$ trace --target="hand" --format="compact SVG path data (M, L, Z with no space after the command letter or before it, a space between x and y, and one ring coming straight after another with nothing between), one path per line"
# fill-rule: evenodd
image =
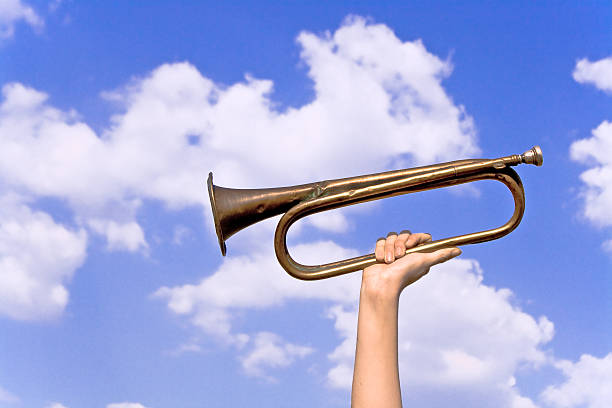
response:
M403 231L398 235L394 233L389 233L386 239L382 238L377 241L375 251L376 258L379 263L364 269L362 281L362 289L373 293L378 296L399 296L402 290L428 273L431 266L444 262L461 254L461 250L457 248L446 248L430 253L415 253L405 254L406 249L431 241L431 235L423 233L417 233L413 234L408 231Z

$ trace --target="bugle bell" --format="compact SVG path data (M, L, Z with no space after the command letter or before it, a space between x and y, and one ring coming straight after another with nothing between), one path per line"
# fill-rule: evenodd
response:
M488 230L437 240L406 250L406 253L419 252L430 252L443 248L485 242L503 237L515 229L521 221L525 207L524 191L520 177L511 167L523 163L541 166L543 161L542 151L538 145L522 154L492 159L472 159L455 161L426 166L280 188L260 189L234 189L215 186L210 172L207 183L216 231L222 254L226 254L226 240L240 230L260 221L284 213L277 226L274 239L275 252L281 266L293 277L305 280L322 279L360 270L377 262L374 254L366 255L321 265L303 265L296 262L289 254L286 241L287 231L294 222L309 215L358 203L404 194L456 185L481 180L490 179L502 182L514 196L515 208L511 218L502 226Z

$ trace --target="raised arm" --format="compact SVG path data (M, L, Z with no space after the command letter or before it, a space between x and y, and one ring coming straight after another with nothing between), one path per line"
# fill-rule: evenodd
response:
M462 253L458 248L443 249L432 253L412 253L405 256L405 249L430 241L431 235L420 233L412 234L408 231L402 231L399 235L392 233L376 242L376 258L380 262L363 270L359 307L357 341L351 400L353 408L396 408L402 407L398 365L398 315L399 297L403 289L426 274L431 266L442 263Z

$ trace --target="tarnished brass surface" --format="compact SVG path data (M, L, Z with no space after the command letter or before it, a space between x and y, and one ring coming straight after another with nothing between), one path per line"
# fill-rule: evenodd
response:
M233 189L215 186L210 172L207 184L216 230L222 254L226 254L226 240L240 230L260 221L276 215L283 214L276 229L274 243L278 261L288 273L298 279L309 280L322 279L360 270L377 262L374 253L328 264L308 266L297 263L289 254L286 242L287 231L294 222L309 215L358 203L404 194L456 185L486 179L496 180L505 184L513 195L515 206L514 212L508 222L497 228L438 240L409 249L405 253L420 252L430 252L443 248L483 242L501 238L515 229L521 221L525 207L524 191L520 177L511 167L523 163L541 166L543 162L542 151L538 145L520 155L512 155L495 159L469 159L413 168L281 188L261 189Z

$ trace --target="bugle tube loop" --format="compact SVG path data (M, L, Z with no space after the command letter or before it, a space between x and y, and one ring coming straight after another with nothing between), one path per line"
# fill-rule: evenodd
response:
M389 183L377 186L377 190L383 190L387 187L396 189L386 195L379 193L373 193L364 188L348 197L346 192L329 195L300 203L293 207L282 216L275 233L275 249L277 258L282 267L293 277L303 280L319 280L361 270L378 262L373 253L332 263L311 266L303 265L295 261L289 253L286 241L286 234L293 223L302 218L316 213L346 206L360 202L371 201L397 195L451 186L481 180L491 179L499 181L506 185L513 195L515 206L514 212L508 221L498 228L437 240L406 250L406 254L417 252L431 252L444 248L484 242L500 238L510 233L520 224L525 208L525 199L522 183L517 173L509 168L500 170L441 181L425 185L411 185L410 180L406 180L402 183ZM403 190L400 184L406 184Z

